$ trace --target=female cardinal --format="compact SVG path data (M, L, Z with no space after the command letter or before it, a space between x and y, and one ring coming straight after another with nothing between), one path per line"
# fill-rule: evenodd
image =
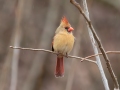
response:
M63 77L64 75L64 67L63 56L67 56L70 51L72 50L74 43L74 37L72 33L73 29L74 30L71 26L66 18L67 17L63 17L61 20L61 22L55 33L55 35L53 39L52 47L52 51L54 51L58 53L57 56L57 60L55 74L56 77Z

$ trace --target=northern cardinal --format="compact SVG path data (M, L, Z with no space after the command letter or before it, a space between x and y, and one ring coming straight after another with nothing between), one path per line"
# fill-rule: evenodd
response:
M64 75L64 65L63 56L67 56L69 54L73 47L74 43L74 37L72 33L73 29L74 30L71 26L66 18L67 17L63 17L61 20L61 22L55 33L55 35L53 39L52 46L52 51L59 53L57 55L57 60L55 72L55 76L58 77L63 77Z

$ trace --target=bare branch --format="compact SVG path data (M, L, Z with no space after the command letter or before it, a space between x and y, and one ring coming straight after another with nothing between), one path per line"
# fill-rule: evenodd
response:
M91 22L88 17L87 17L79 4L80 3L78 3L74 0L70 0L71 3L77 7L79 11L83 16L87 22L88 25L91 30L92 33L98 45L100 50L103 55L104 59L105 59L108 70L111 76L114 83L116 89L119 89L119 85L116 77L111 66L110 61L106 53L105 52L105 51L99 38L95 31Z
M96 57L96 61L101 75L102 79L105 89L106 90L110 90L109 87L108 82L103 69L100 58L99 56L94 56ZM89 26L87 22L87 26L89 34L93 48L95 54L96 54L100 53L98 51L97 45L96 47L96 42L90 27ZM90 21L88 9L86 0L83 0L83 4L84 10L86 16L89 20Z
M88 56L81 60L82 61L86 59L87 59L100 55L102 55L102 53L97 53L99 54L96 54ZM106 54L120 54L120 51L107 51Z
M96 56L96 61L97 63L96 63L99 69L100 73L101 74L102 80L103 81L103 84L105 88L105 90L109 90L108 82L106 78L100 59L100 57L99 56ZM88 11L86 0L83 0L83 7L84 7L84 11L82 10L82 8L79 8L80 6L79 3L77 3L75 0L70 0L74 2L76 2L76 3L73 4L78 8L79 8L79 11L83 13L81 13L85 17L86 20L88 20L88 22L90 22L89 13ZM96 43L92 32L91 32L91 29L87 23L87 28L88 28L89 35L93 48L95 54L98 54L98 48L96 47ZM76 3L77 3L77 4ZM76 4L76 5L75 4ZM81 10L80 9L81 9Z
M16 49L27 50L36 51L40 51L52 53L57 55L57 53L49 50L43 49L38 49L28 48L16 47L10 46L10 48ZM83 60L84 59L85 60L96 64L96 61L91 60L89 59L85 59L81 57L68 55L69 58L82 59ZM66 57L66 56L65 55L65 57Z

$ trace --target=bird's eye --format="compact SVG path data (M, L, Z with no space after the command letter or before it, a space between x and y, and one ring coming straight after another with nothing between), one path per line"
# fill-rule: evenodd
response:
M70 29L68 28L70 27L65 27L66 30Z

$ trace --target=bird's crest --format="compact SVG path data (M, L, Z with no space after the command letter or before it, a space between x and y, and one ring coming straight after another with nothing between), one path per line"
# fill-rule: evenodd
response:
M64 15L61 20L61 24L64 25L70 26L68 25L70 25L66 17Z
M66 17L64 15L61 20L61 22L65 22L63 23L68 24L68 21Z

